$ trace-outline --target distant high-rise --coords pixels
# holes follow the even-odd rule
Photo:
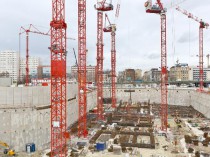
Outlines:
[[[50,65],[41,65],[37,67],[37,78],[40,79],[48,79],[46,78],[50,79],[51,73],[51,69]]]
[[[41,63],[41,59],[38,57],[30,57],[29,55],[28,65],[29,63],[29,74],[31,77],[32,78],[36,78],[37,76],[37,69],[39,65],[40,67]],[[20,73],[22,79],[25,75],[26,73],[26,60],[25,58],[21,58],[20,63]]]
[[[4,76],[2,75],[6,74],[8,78],[9,77],[13,79],[13,81],[18,81],[19,75],[19,63],[20,59],[19,56],[19,52],[17,52],[13,50],[4,50],[6,51],[1,51],[0,54],[0,76]]]
[[[199,81],[199,68],[197,67],[190,67],[189,70],[189,80],[192,81]],[[204,81],[210,81],[210,68],[205,68],[203,69],[204,75],[203,74],[204,77]]]
[[[95,76],[96,74],[96,66],[92,66],[90,65],[86,67],[87,75],[86,73],[87,77],[87,82],[95,82],[96,80]],[[78,67],[77,66],[73,66],[72,65],[71,70],[72,77],[78,79]]]

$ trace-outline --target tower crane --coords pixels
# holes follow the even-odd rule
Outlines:
[[[106,32],[110,32],[111,34],[111,84],[112,82],[111,86],[112,90],[111,89],[112,103],[112,107],[115,108],[116,108],[116,81],[115,83],[116,75],[116,46],[115,41],[116,35],[115,31],[116,33],[116,26],[115,24],[111,24],[107,14],[105,14],[105,24],[107,19],[108,23],[109,21],[109,25],[104,28],[103,31]]]
[[[52,20],[50,23],[51,29],[50,33],[51,41],[50,52],[51,50],[51,157],[60,157],[67,156],[67,139],[71,135],[67,132],[67,128],[66,103],[67,102],[66,95],[66,58],[67,54],[66,45],[66,33],[67,25],[65,21],[65,0],[52,0]]]
[[[83,134],[84,137],[86,137],[88,133],[87,128],[87,105],[87,101],[86,78],[86,52],[87,54],[86,45],[86,0],[78,0],[78,98],[79,98],[78,102],[79,108],[78,127],[78,135],[80,138]]]
[[[112,82],[111,86],[112,90],[111,89],[112,103],[112,107],[115,108],[116,108],[116,41],[115,43],[116,35],[116,22],[115,24],[111,24],[110,20],[109,19],[107,14],[105,14],[105,26],[103,30],[104,32],[108,32],[111,33],[111,84]],[[117,5],[115,17],[115,22],[116,20],[117,19],[119,15],[120,3],[117,4]],[[107,27],[106,25],[106,21],[108,21],[109,25]]]
[[[25,28],[22,26],[21,26],[19,34],[19,40],[20,40],[20,36],[25,33],[26,33],[26,70],[25,81],[25,85],[28,86],[29,84],[30,77],[29,74],[29,33],[39,34],[41,35],[50,36],[50,29],[48,32],[44,33],[42,32],[32,24],[31,25],[30,23],[29,28]],[[70,37],[66,39],[74,40],[76,39]],[[20,41],[18,42],[20,43]]]
[[[28,29],[27,27],[27,29],[22,26],[20,29],[19,38],[20,40],[20,36],[24,33],[26,34],[26,70],[25,81],[25,85],[28,86],[29,84],[29,78],[30,80],[29,75],[29,33],[33,33],[42,35],[46,35],[49,36],[49,32],[45,33],[42,32],[37,29],[34,25],[30,24],[29,27]]]
[[[199,56],[198,54],[199,58],[199,82],[200,86],[199,87],[199,91],[202,92],[203,90],[204,78],[203,63],[204,63],[203,60],[203,30],[204,28],[208,29],[209,25],[209,24],[205,22],[201,19],[200,19],[192,14],[185,10],[180,8],[181,7],[177,7],[176,10],[187,16],[187,17],[192,19],[200,24],[199,27]]]
[[[168,82],[167,65],[167,54],[166,35],[166,10],[163,6],[161,2],[161,0],[157,0],[157,2],[154,6],[152,3],[152,0],[147,0],[149,1],[145,2],[146,12],[148,13],[152,13],[159,14],[161,18],[161,115],[160,113],[161,121],[161,128],[163,131],[167,131],[168,119],[168,104],[167,95],[168,91],[167,86]]]
[[[97,3],[96,5],[95,3],[95,8],[97,11],[97,64],[96,68],[97,86],[97,116],[98,120],[103,120],[103,45],[104,47],[103,40],[103,12],[105,11],[109,11],[113,10],[113,6],[111,3],[107,3],[106,0],[98,0]]]

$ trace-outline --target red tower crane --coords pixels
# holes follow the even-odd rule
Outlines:
[[[104,47],[103,40],[103,12],[105,11],[109,11],[113,10],[113,5],[110,3],[106,3],[106,0],[101,0],[103,1],[97,1],[97,5],[96,3],[95,8],[97,11],[97,64],[96,68],[97,86],[97,118],[100,120],[104,119],[103,118],[103,45]]]
[[[115,43],[116,35],[116,22],[115,24],[111,24],[110,20],[109,19],[107,14],[105,14],[105,26],[103,30],[105,32],[110,32],[111,34],[111,79],[112,87],[111,85],[112,89],[111,91],[112,101],[112,107],[115,108],[116,108],[116,41]],[[120,0],[117,5],[115,16],[115,22],[116,20],[117,19],[119,15],[120,5]],[[107,27],[106,25],[106,21],[108,21],[109,25]]]
[[[105,15],[105,25],[106,27],[102,30],[105,32],[110,32],[111,34],[111,80],[112,86],[111,84],[112,91],[111,89],[112,103],[112,107],[115,108],[116,108],[116,81],[115,83],[116,77],[116,45],[115,41],[116,35],[116,26],[115,24],[111,24],[109,19],[106,13]],[[109,24],[107,27],[106,24],[106,19],[109,23]]]
[[[86,113],[87,108],[86,91],[87,93],[86,86],[86,43],[86,0],[78,0],[78,93],[79,101],[78,99],[79,109],[78,128],[78,136],[80,137],[83,135],[85,137],[88,135],[86,123],[87,123],[87,117]]]
[[[44,35],[49,35],[49,32],[45,33],[42,32],[37,29],[34,25],[30,24],[28,29],[24,28],[23,25],[20,29],[19,38],[20,40],[20,36],[24,33],[26,33],[26,70],[25,81],[25,85],[28,86],[29,84],[29,79],[30,81],[29,74],[29,33],[34,33]]]
[[[156,5],[152,5],[152,0],[148,0],[145,4],[147,14],[148,13],[152,13],[159,14],[161,18],[161,115],[160,113],[161,119],[161,128],[163,131],[167,131],[168,117],[168,110],[167,93],[168,93],[167,86],[168,82],[167,67],[167,54],[166,35],[166,10],[163,6],[160,0],[157,0],[157,4]]]
[[[116,108],[116,81],[115,83],[116,77],[116,45],[115,41],[116,35],[116,26],[115,24],[111,24],[107,14],[105,14],[105,26],[103,30],[104,32],[108,32],[111,33],[111,85],[112,91],[111,89],[112,103],[112,107],[115,108]],[[107,25],[106,27],[106,21],[110,22],[109,23],[108,27]]]
[[[67,139],[69,135],[66,130],[67,126],[66,109],[66,59],[67,52],[66,49],[66,33],[67,25],[65,21],[65,0],[52,0],[52,21],[50,22],[51,30],[51,44],[50,48],[51,54],[51,157],[55,157],[53,156],[60,157],[67,156]]]
[[[175,9],[187,16],[200,24],[199,27],[199,56],[198,54],[199,58],[199,82],[200,86],[199,87],[199,91],[202,92],[203,90],[204,78],[203,63],[203,29],[205,28],[207,29],[209,25],[209,24],[203,21],[197,17],[183,9],[182,9],[179,7],[178,7]]]

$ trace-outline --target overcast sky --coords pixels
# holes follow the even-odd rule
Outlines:
[[[144,6],[145,0],[121,0],[121,5],[119,17],[117,24],[116,40],[117,60],[117,71],[127,68],[139,68],[144,70],[148,70],[154,67],[160,67],[160,19],[159,15],[151,14],[146,14]],[[51,0],[0,0],[1,11],[0,18],[1,19],[0,26],[0,51],[9,49],[19,51],[19,45],[18,34],[21,26],[28,27],[29,23],[38,27],[42,32],[47,32],[49,28],[49,24],[51,20]],[[168,62],[168,67],[172,67],[178,58],[181,63],[188,63],[191,65],[198,66],[198,57],[196,57],[199,50],[198,39],[199,31],[199,23],[187,18],[186,16],[174,9],[168,9],[167,16],[167,40]],[[97,12],[94,8],[95,0],[87,0],[87,47],[88,51],[87,60],[87,64],[96,65],[96,32]],[[30,56],[39,56],[43,60],[43,64],[50,64],[50,53],[48,49],[50,42],[49,37],[36,34],[30,34]],[[186,0],[178,6],[201,18],[210,24],[210,16],[207,15],[210,8],[210,0],[202,0],[202,2],[197,0]],[[66,21],[68,25],[67,34],[68,36],[77,38],[77,0],[66,0]],[[110,69],[110,33],[104,33],[104,69]],[[74,65],[75,61],[72,48],[75,48],[77,53],[77,41],[68,40],[67,44],[68,54],[67,65]],[[210,31],[205,29],[204,32],[204,55],[210,53]],[[21,40],[21,56],[25,56],[25,35],[22,35]],[[162,0],[165,7],[170,7],[171,3],[175,3],[183,0]],[[115,10],[108,13],[111,21],[114,21]],[[118,0],[112,0],[115,7]],[[204,59],[204,64],[206,67],[206,56]]]

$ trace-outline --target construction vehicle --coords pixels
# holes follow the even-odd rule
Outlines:
[[[16,155],[15,150],[10,149],[9,145],[7,143],[0,141],[0,146],[2,146],[6,149],[4,149],[4,154],[7,154],[9,156],[15,156]]]

